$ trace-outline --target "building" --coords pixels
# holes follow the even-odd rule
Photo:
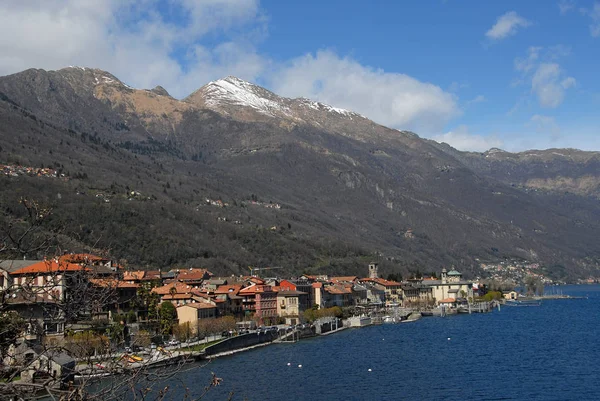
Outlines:
[[[378,273],[378,264],[374,262],[371,262],[369,265],[369,278],[374,279],[375,279],[379,278]]]
[[[282,290],[277,293],[277,312],[278,316],[283,318],[286,320],[286,324],[299,324],[302,313],[308,308],[308,294],[294,290]]]
[[[176,308],[178,320],[179,324],[187,323],[189,322],[191,327],[195,329],[198,327],[198,322],[203,319],[209,319],[217,317],[217,309],[216,305],[202,302],[198,302],[196,303],[192,303],[181,305]]]
[[[397,282],[380,278],[365,278],[360,280],[362,284],[363,283],[370,283],[374,286],[384,291],[385,297],[385,305],[399,305],[402,300],[402,283]]]
[[[462,280],[462,274],[454,269],[449,272],[444,268],[441,273],[441,280],[424,280],[420,282],[420,285],[431,288],[433,299],[439,304],[443,300],[445,301],[450,298],[456,300],[464,298],[473,297],[473,282]]]
[[[240,290],[238,294],[243,298],[242,302],[244,314],[254,314],[254,316],[260,323],[271,323],[275,321],[277,317],[277,293],[273,291],[271,286],[262,284],[253,284]]]

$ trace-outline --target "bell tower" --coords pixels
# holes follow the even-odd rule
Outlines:
[[[371,262],[369,265],[369,278],[373,279],[378,278],[378,264],[375,262]]]

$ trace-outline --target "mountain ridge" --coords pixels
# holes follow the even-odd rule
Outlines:
[[[600,232],[598,205],[591,194],[549,190],[540,192],[524,186],[530,179],[546,179],[545,187],[551,186],[558,175],[571,171],[574,179],[598,178],[593,155],[584,160],[579,155],[567,163],[556,163],[565,157],[550,154],[542,159],[556,168],[530,168],[522,159],[493,161],[495,152],[481,154],[457,151],[449,146],[420,138],[414,133],[387,128],[356,114],[345,114],[305,99],[286,99],[253,84],[242,83],[257,96],[286,106],[290,111],[280,115],[281,107],[256,110],[268,103],[236,104],[239,98],[224,97],[204,108],[207,84],[194,92],[194,101],[176,100],[161,90],[132,89],[104,71],[73,67],[55,72],[32,70],[0,78],[0,153],[0,159],[31,165],[57,165],[71,177],[64,183],[51,181],[41,188],[33,178],[4,178],[5,190],[0,192],[2,202],[9,205],[24,188],[55,205],[58,214],[72,222],[73,241],[83,247],[97,244],[138,265],[187,264],[200,263],[221,272],[238,274],[249,264],[283,265],[291,271],[357,272],[366,259],[382,260],[383,270],[436,270],[440,265],[455,264],[468,272],[477,273],[478,260],[524,259],[546,263],[550,273],[576,275],[587,274],[597,267],[598,246],[593,240]],[[143,203],[129,192],[145,194]],[[211,206],[217,200],[229,204],[225,207]],[[81,192],[103,195],[93,199]]]

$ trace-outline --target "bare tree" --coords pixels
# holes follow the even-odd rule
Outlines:
[[[0,232],[0,266],[1,270],[0,293],[0,400],[31,399],[42,396],[64,400],[114,400],[125,399],[162,400],[172,392],[174,386],[166,384],[194,358],[193,353],[158,349],[143,358],[128,352],[123,352],[118,348],[127,344],[133,349],[149,345],[150,336],[147,332],[131,341],[126,319],[111,324],[109,317],[117,315],[122,304],[135,305],[135,291],[129,299],[124,299],[118,267],[105,262],[109,259],[86,254],[62,254],[55,240],[62,230],[49,224],[52,211],[33,201],[22,199],[23,214],[16,219],[3,216]],[[200,398],[211,388],[219,384],[221,380],[214,376],[198,395],[188,390],[191,398]],[[20,268],[18,261],[28,256],[35,256],[45,254],[45,259]]]

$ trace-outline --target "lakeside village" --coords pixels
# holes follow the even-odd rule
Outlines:
[[[371,263],[366,271],[368,277],[308,275],[288,279],[260,278],[255,273],[275,268],[252,269],[249,276],[216,277],[202,268],[127,271],[110,259],[88,254],[67,254],[60,257],[41,261],[9,260],[0,262],[0,289],[3,301],[1,313],[4,320],[12,319],[12,338],[3,342],[1,368],[5,380],[19,380],[23,383],[55,378],[58,386],[74,382],[77,377],[110,374],[104,371],[107,360],[119,362],[117,372],[185,357],[204,358],[277,341],[294,341],[307,336],[323,335],[348,327],[360,327],[372,324],[410,322],[426,316],[490,311],[501,299],[518,299],[516,291],[500,292],[488,291],[484,284],[463,279],[461,273],[453,269],[441,271],[439,279],[432,277],[415,278],[399,282],[380,278],[377,263]]]

